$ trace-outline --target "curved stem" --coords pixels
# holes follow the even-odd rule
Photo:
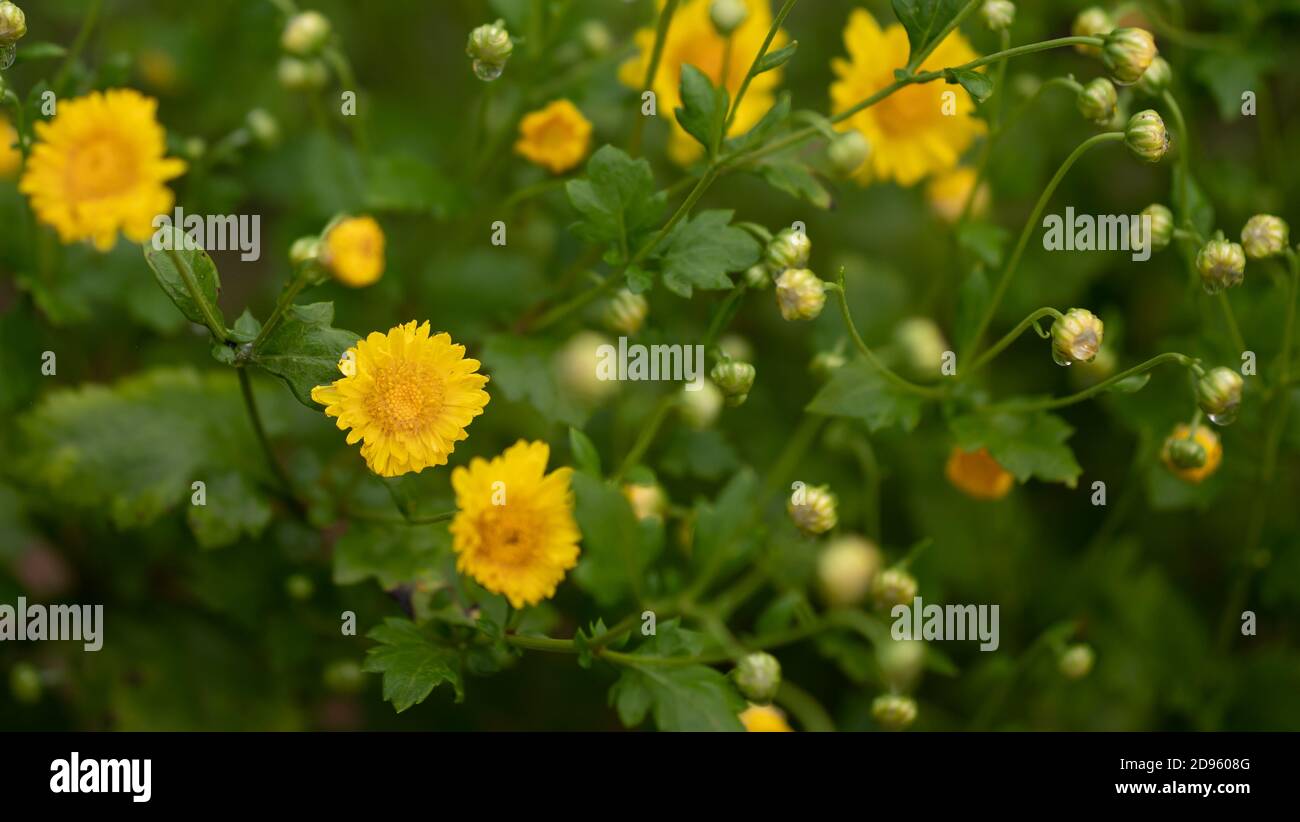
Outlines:
[[[680,0],[667,0],[660,14],[656,29],[656,35],[643,84],[643,91],[652,89],[661,61],[669,29]],[[637,115],[633,128],[633,133],[629,144],[630,154],[635,157],[640,151],[646,117]]]
[[[990,408],[1001,410],[1013,410],[1022,412],[1048,410],[1064,407],[1085,401],[1108,390],[1117,383],[1129,378],[1149,371],[1167,362],[1176,362],[1190,369],[1194,370],[1199,367],[1196,360],[1180,353],[1170,352],[1156,356],[1139,365],[1111,377],[1089,388],[1071,395],[1053,399],[1014,401],[996,404]]]
[[[636,441],[617,470],[610,478],[610,482],[616,484],[634,467],[638,464],[649,448],[662,425],[678,402],[678,396],[674,393],[666,396],[660,400],[650,420],[641,430]]]
[[[1246,344],[1233,310],[1226,291],[1221,289],[1216,296],[1221,307],[1231,340],[1239,354],[1247,350]]]
[[[1047,204],[1072,166],[1091,148],[1105,143],[1123,141],[1125,136],[1123,132],[1106,132],[1092,137],[1084,141],[1067,157],[1040,196],[1023,229],[1014,251],[1002,274],[985,310],[965,347],[968,351],[977,348],[995,313],[1005,295],[1028,244],[1029,239],[1038,224]]]
[[[836,730],[833,720],[827,712],[813,696],[787,679],[783,679],[775,700],[792,713],[806,732],[832,732]]]
[[[786,0],[774,20],[764,40],[742,82],[733,101],[723,129],[723,137],[728,133],[733,125],[741,103],[747,92],[761,60],[765,57],[782,24],[798,0]],[[728,37],[727,52],[729,58],[732,38]],[[729,60],[724,62],[724,78],[722,84],[725,88],[725,74]]]
[[[301,510],[302,506],[295,493],[290,479],[274,453],[263,424],[262,418],[252,389],[251,380],[246,368],[237,368],[237,373],[245,408],[256,437],[274,477],[280,484],[295,508]]]
[[[836,290],[839,296],[844,322],[856,347],[887,382],[900,389],[919,396],[934,399],[944,397],[947,393],[941,388],[916,384],[902,377],[887,367],[864,341],[855,326],[847,301],[847,294],[844,284],[844,270],[840,269]]]
[[[1009,333],[979,356],[969,368],[961,370],[958,378],[961,379],[977,371],[995,358],[1027,329],[1045,316],[1051,316],[1057,319],[1063,317],[1060,311],[1050,307],[1044,307],[1037,310],[1025,318]]]

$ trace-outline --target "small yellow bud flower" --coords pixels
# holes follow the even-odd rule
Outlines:
[[[1061,655],[1058,661],[1058,668],[1064,677],[1073,680],[1077,680],[1086,677],[1093,667],[1095,656],[1093,649],[1088,644],[1075,644],[1067,648]]]
[[[728,36],[745,23],[749,16],[749,10],[744,0],[712,0],[710,8],[710,19],[717,32],[724,37]]]
[[[1161,251],[1168,247],[1173,238],[1174,227],[1174,217],[1172,211],[1167,207],[1161,204],[1153,204],[1146,207],[1139,215],[1139,219],[1150,217],[1150,240],[1153,251]]]
[[[1079,111],[1085,118],[1096,124],[1104,126],[1113,119],[1118,101],[1118,93],[1113,83],[1108,78],[1098,77],[1083,86],[1077,97],[1076,104]]]
[[[814,319],[819,316],[825,305],[825,283],[808,269],[788,269],[778,277],[775,284],[777,301],[783,318],[788,321]]]
[[[622,486],[622,493],[632,507],[634,513],[638,520],[661,519],[667,507],[667,501],[661,487],[656,484],[633,484],[629,483]]]
[[[738,716],[747,732],[792,732],[793,730],[788,723],[783,712],[771,705],[756,705],[752,704]]]
[[[560,99],[552,102],[543,108],[525,115],[520,122],[519,129],[520,136],[515,145],[516,152],[530,161],[556,174],[561,174],[578,166],[586,156],[590,146],[592,131],[592,124],[573,103],[566,99]]]
[[[1088,362],[1094,359],[1101,347],[1104,337],[1104,323],[1087,309],[1071,308],[1068,312],[1055,320],[1051,329],[1053,359],[1059,365],[1068,366],[1077,362]]]
[[[833,540],[818,557],[817,568],[819,587],[827,603],[832,606],[854,606],[862,603],[871,591],[883,564],[883,557],[878,547],[871,541],[858,535],[846,535]]]
[[[602,315],[603,323],[611,332],[628,336],[634,335],[640,331],[648,313],[648,302],[645,297],[622,288],[607,302]]]
[[[385,269],[385,236],[377,221],[368,216],[343,218],[328,229],[323,237],[320,255],[321,261],[340,283],[355,288],[367,286],[379,280]]]
[[[754,382],[756,375],[756,370],[751,363],[732,360],[726,360],[716,364],[712,370],[710,375],[714,383],[719,387],[726,398],[726,405],[733,407],[743,405]]]
[[[1131,85],[1139,81],[1156,58],[1157,50],[1154,38],[1149,31],[1138,28],[1119,28],[1106,35],[1102,51],[1102,60],[1115,82],[1121,85]]]
[[[679,413],[682,419],[690,427],[697,430],[709,429],[717,420],[725,399],[723,394],[715,384],[709,380],[702,380],[699,390],[690,390],[692,386],[683,387]]]
[[[781,230],[768,245],[765,251],[765,261],[772,272],[778,274],[788,269],[804,268],[808,264],[812,248],[811,242],[805,232],[788,228]]]
[[[873,718],[881,727],[887,730],[902,730],[909,726],[915,721],[918,709],[915,700],[907,696],[895,694],[884,694],[875,698],[872,704],[871,710]]]
[[[24,11],[10,0],[3,0],[0,4],[0,46],[5,47],[11,46],[24,37],[27,31]]]
[[[804,487],[794,492],[787,504],[787,512],[798,529],[806,535],[815,536],[831,530],[837,523],[837,499],[827,486]]]
[[[781,667],[777,659],[770,654],[763,652],[756,652],[745,656],[732,672],[732,677],[737,687],[745,698],[753,703],[767,704],[775,698],[781,683]]]
[[[296,14],[288,20],[281,37],[281,46],[285,52],[298,57],[306,57],[315,54],[325,46],[331,34],[331,26],[329,20],[318,11],[310,10]]]
[[[1222,449],[1218,436],[1208,426],[1198,425],[1193,436],[1188,425],[1180,423],[1165,441],[1162,451],[1162,460],[1169,471],[1185,481],[1198,484],[1217,471],[1222,459]]]
[[[1242,231],[1241,237],[1244,250],[1249,259],[1260,260],[1279,255],[1286,251],[1289,244],[1289,226],[1284,220],[1273,215],[1257,214],[1249,219]]]
[[[1072,24],[1071,32],[1072,36],[1082,36],[1103,37],[1115,29],[1114,20],[1103,8],[1093,6],[1085,9],[1078,14]],[[1076,50],[1084,54],[1095,56],[1100,53],[1100,48],[1087,45],[1075,45]]]
[[[498,79],[513,52],[513,43],[503,20],[498,20],[493,23],[479,26],[471,32],[468,39],[466,53],[472,60],[472,67],[475,74],[479,79],[488,82]]]
[[[1169,64],[1164,58],[1156,56],[1138,81],[1136,87],[1138,91],[1150,97],[1160,97],[1169,86],[1172,80],[1172,69]]]
[[[1237,419],[1242,397],[1244,382],[1242,377],[1237,371],[1224,367],[1216,367],[1202,376],[1197,383],[1197,393],[1198,405],[1211,421],[1220,426],[1229,425]]]
[[[1206,293],[1215,294],[1224,289],[1239,286],[1243,282],[1246,263],[1246,256],[1242,246],[1221,238],[1209,240],[1199,251],[1196,260],[1196,266]]]
[[[1014,476],[1003,468],[989,453],[985,447],[972,451],[966,451],[955,447],[951,452],[945,468],[945,474],[949,482],[961,492],[974,499],[985,501],[993,501],[1000,500],[1008,494],[1014,485]]]
[[[981,9],[981,13],[987,26],[993,31],[1001,31],[1007,29],[1013,24],[1016,13],[1016,5],[1008,0],[986,0]]]
[[[1128,122],[1125,131],[1125,143],[1138,159],[1151,163],[1156,163],[1163,159],[1170,149],[1170,138],[1162,118],[1154,110],[1144,110],[1133,115]]]
[[[887,610],[897,605],[912,605],[918,589],[918,584],[915,578],[908,572],[900,568],[891,568],[882,572],[877,578],[874,591],[875,603],[878,609]]]

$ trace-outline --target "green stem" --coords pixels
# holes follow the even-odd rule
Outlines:
[[[732,103],[730,111],[725,121],[724,134],[729,133],[737,115],[741,102],[744,98],[756,74],[756,70],[768,51],[781,26],[793,8],[797,0],[786,0],[774,19],[764,40],[742,82]],[[730,50],[730,38],[728,38],[728,54]]]
[[[648,450],[662,425],[670,413],[677,405],[679,398],[675,393],[664,397],[659,402],[650,420],[641,430],[634,444],[615,473],[610,478],[610,482],[616,484],[633,468],[638,464]]]
[[[991,298],[965,347],[969,351],[977,348],[1008,289],[1030,239],[1049,201],[1072,166],[1091,148],[1105,143],[1123,141],[1125,136],[1123,132],[1108,132],[1091,137],[1084,141],[1067,157],[1040,196],[1023,229],[1014,251],[1000,278]]]
[[[51,85],[61,93],[68,75],[76,61],[87,44],[97,22],[101,10],[102,0],[91,0],[88,7],[80,29],[71,47],[68,51]]]
[[[256,351],[264,342],[278,325],[298,294],[308,285],[308,273],[311,262],[299,267],[294,273],[293,277],[283,290],[270,316],[250,346]]]
[[[1220,290],[1217,295],[1218,302],[1221,307],[1231,340],[1239,353],[1247,350],[1246,345],[1226,291]]]
[[[725,299],[716,309],[711,320],[702,345],[706,354],[711,351],[719,337],[734,317],[742,301],[748,285],[742,277]]]
[[[980,186],[986,174],[991,159],[995,136],[1000,128],[1001,115],[1005,107],[1004,103],[1005,97],[1002,93],[1008,61],[1004,59],[997,64],[994,80],[994,88],[992,93],[995,99],[998,123],[993,126],[988,137],[984,140],[976,166],[976,176],[973,184],[967,194],[957,222],[959,225],[967,220],[975,203]],[[1001,48],[1005,51],[1010,45],[1010,31],[1004,28],[1000,33]]]
[[[955,15],[937,35],[931,38],[927,46],[909,57],[907,69],[913,71],[923,64],[928,57],[939,47],[951,32],[955,30],[976,7],[982,4],[982,0],[968,0],[967,4]]]
[[[643,91],[652,89],[662,57],[669,29],[680,0],[667,0],[659,16],[654,43],[642,87]],[[646,116],[636,116],[629,147],[631,156],[639,155]]]
[[[837,291],[840,301],[843,319],[851,338],[858,349],[876,370],[889,382],[899,389],[924,397],[934,399],[943,397],[947,394],[943,389],[932,386],[925,386],[913,383],[889,369],[866,344],[855,326],[847,300],[847,294],[844,283],[844,271],[842,267],[838,275]]]
[[[1042,317],[1051,316],[1057,319],[1063,318],[1061,312],[1051,307],[1043,307],[1032,313],[1023,320],[1009,333],[979,356],[973,364],[960,372],[959,380],[976,372],[994,359],[1006,348],[1023,334],[1031,325],[1035,325]]]
[[[237,368],[237,373],[245,408],[256,437],[274,477],[297,509],[301,509],[302,505],[295,493],[290,479],[274,453],[263,424],[262,418],[254,395],[248,371],[244,368]]]
[[[1051,410],[1083,402],[1108,390],[1117,383],[1130,377],[1142,374],[1168,362],[1176,362],[1194,371],[1199,367],[1196,360],[1180,353],[1170,352],[1156,356],[1139,365],[1111,377],[1085,390],[1060,398],[1036,400],[1011,401],[997,404],[990,407],[999,410],[1012,410],[1021,412]]]
[[[831,717],[812,695],[795,685],[787,679],[783,679],[776,698],[777,703],[786,708],[797,720],[805,732],[834,732],[836,728]]]

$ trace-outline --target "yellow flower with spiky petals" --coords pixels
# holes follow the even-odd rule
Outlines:
[[[748,732],[792,732],[793,730],[786,720],[784,713],[774,706],[750,704],[748,708],[739,715],[740,720]]]
[[[973,117],[974,105],[968,94],[953,86],[937,82],[907,86],[836,125],[841,130],[858,129],[866,138],[872,149],[870,157],[853,175],[862,186],[875,181],[893,181],[910,187],[929,175],[954,168],[975,137],[985,131],[984,122]],[[910,48],[906,32],[900,24],[893,24],[883,30],[869,12],[857,8],[851,13],[843,35],[849,59],[835,58],[831,66],[838,79],[831,85],[832,113],[844,112],[894,82],[894,70],[907,62]],[[965,38],[954,30],[919,67],[925,71],[961,65],[978,57]]]
[[[476,373],[481,363],[465,357],[465,347],[453,343],[447,333],[430,336],[429,323],[410,322],[393,328],[386,334],[374,332],[344,353],[339,366],[345,376],[330,385],[312,388],[312,400],[325,406],[326,415],[337,418],[337,428],[348,431],[347,444],[362,443],[360,452],[370,470],[381,476],[392,477],[446,463],[457,442],[467,438],[466,427],[482,412],[490,397],[483,389],[489,377]]]
[[[946,477],[953,486],[972,498],[987,501],[995,501],[1007,496],[1014,484],[1014,476],[1003,468],[991,455],[985,447],[969,452],[954,447],[946,465]]]
[[[353,288],[365,287],[374,283],[383,275],[385,264],[385,236],[377,221],[368,216],[344,218],[328,229],[322,243],[321,260],[339,282]]]
[[[519,127],[520,137],[515,146],[516,151],[531,162],[545,168],[554,174],[562,174],[579,165],[586,156],[590,146],[592,131],[592,124],[573,103],[566,99],[559,99],[552,102],[542,109],[529,113],[522,118]]]
[[[171,210],[175,196],[163,183],[184,173],[186,166],[182,160],[166,157],[165,132],[156,120],[157,102],[132,89],[113,89],[59,102],[57,113],[51,121],[35,123],[36,139],[20,184],[40,222],[53,226],[64,244],[90,238],[98,250],[107,251],[115,244],[119,231],[135,242],[144,242],[154,234],[153,217]]]
[[[733,101],[771,26],[772,18],[769,0],[744,0],[749,12],[747,19],[733,32],[730,60],[726,60],[726,39],[718,33],[710,17],[711,0],[682,0],[672,20],[664,45],[662,58],[649,89],[655,92],[657,111],[672,123],[668,153],[674,162],[685,166],[701,156],[703,148],[679,126],[672,114],[681,105],[680,86],[682,65],[693,65],[707,76],[715,86],[724,83]],[[782,72],[778,69],[755,76],[740,105],[727,136],[743,135],[773,106],[775,88],[780,84]],[[656,36],[655,27],[638,30],[635,36],[638,54],[620,67],[619,80],[628,87],[640,91],[645,80]],[[783,47],[789,39],[784,31],[779,31],[769,49],[769,53]],[[665,0],[658,0],[657,8],[662,12]]]
[[[21,166],[22,160],[21,152],[16,146],[18,139],[18,134],[16,130],[7,120],[0,118],[0,179],[8,179],[13,177]]]
[[[520,441],[490,461],[475,457],[468,467],[457,467],[451,476],[458,510],[450,526],[459,571],[468,574],[489,591],[506,596],[514,608],[522,608],[552,597],[567,571],[577,564],[581,535],[573,515],[574,499],[571,487],[572,468],[564,467],[545,473],[550,450],[546,443]]]

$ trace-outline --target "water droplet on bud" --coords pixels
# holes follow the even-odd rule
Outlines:
[[[472,67],[475,74],[480,80],[488,82],[496,80],[502,75],[504,68],[504,64],[489,63],[479,60],[473,60]]]

